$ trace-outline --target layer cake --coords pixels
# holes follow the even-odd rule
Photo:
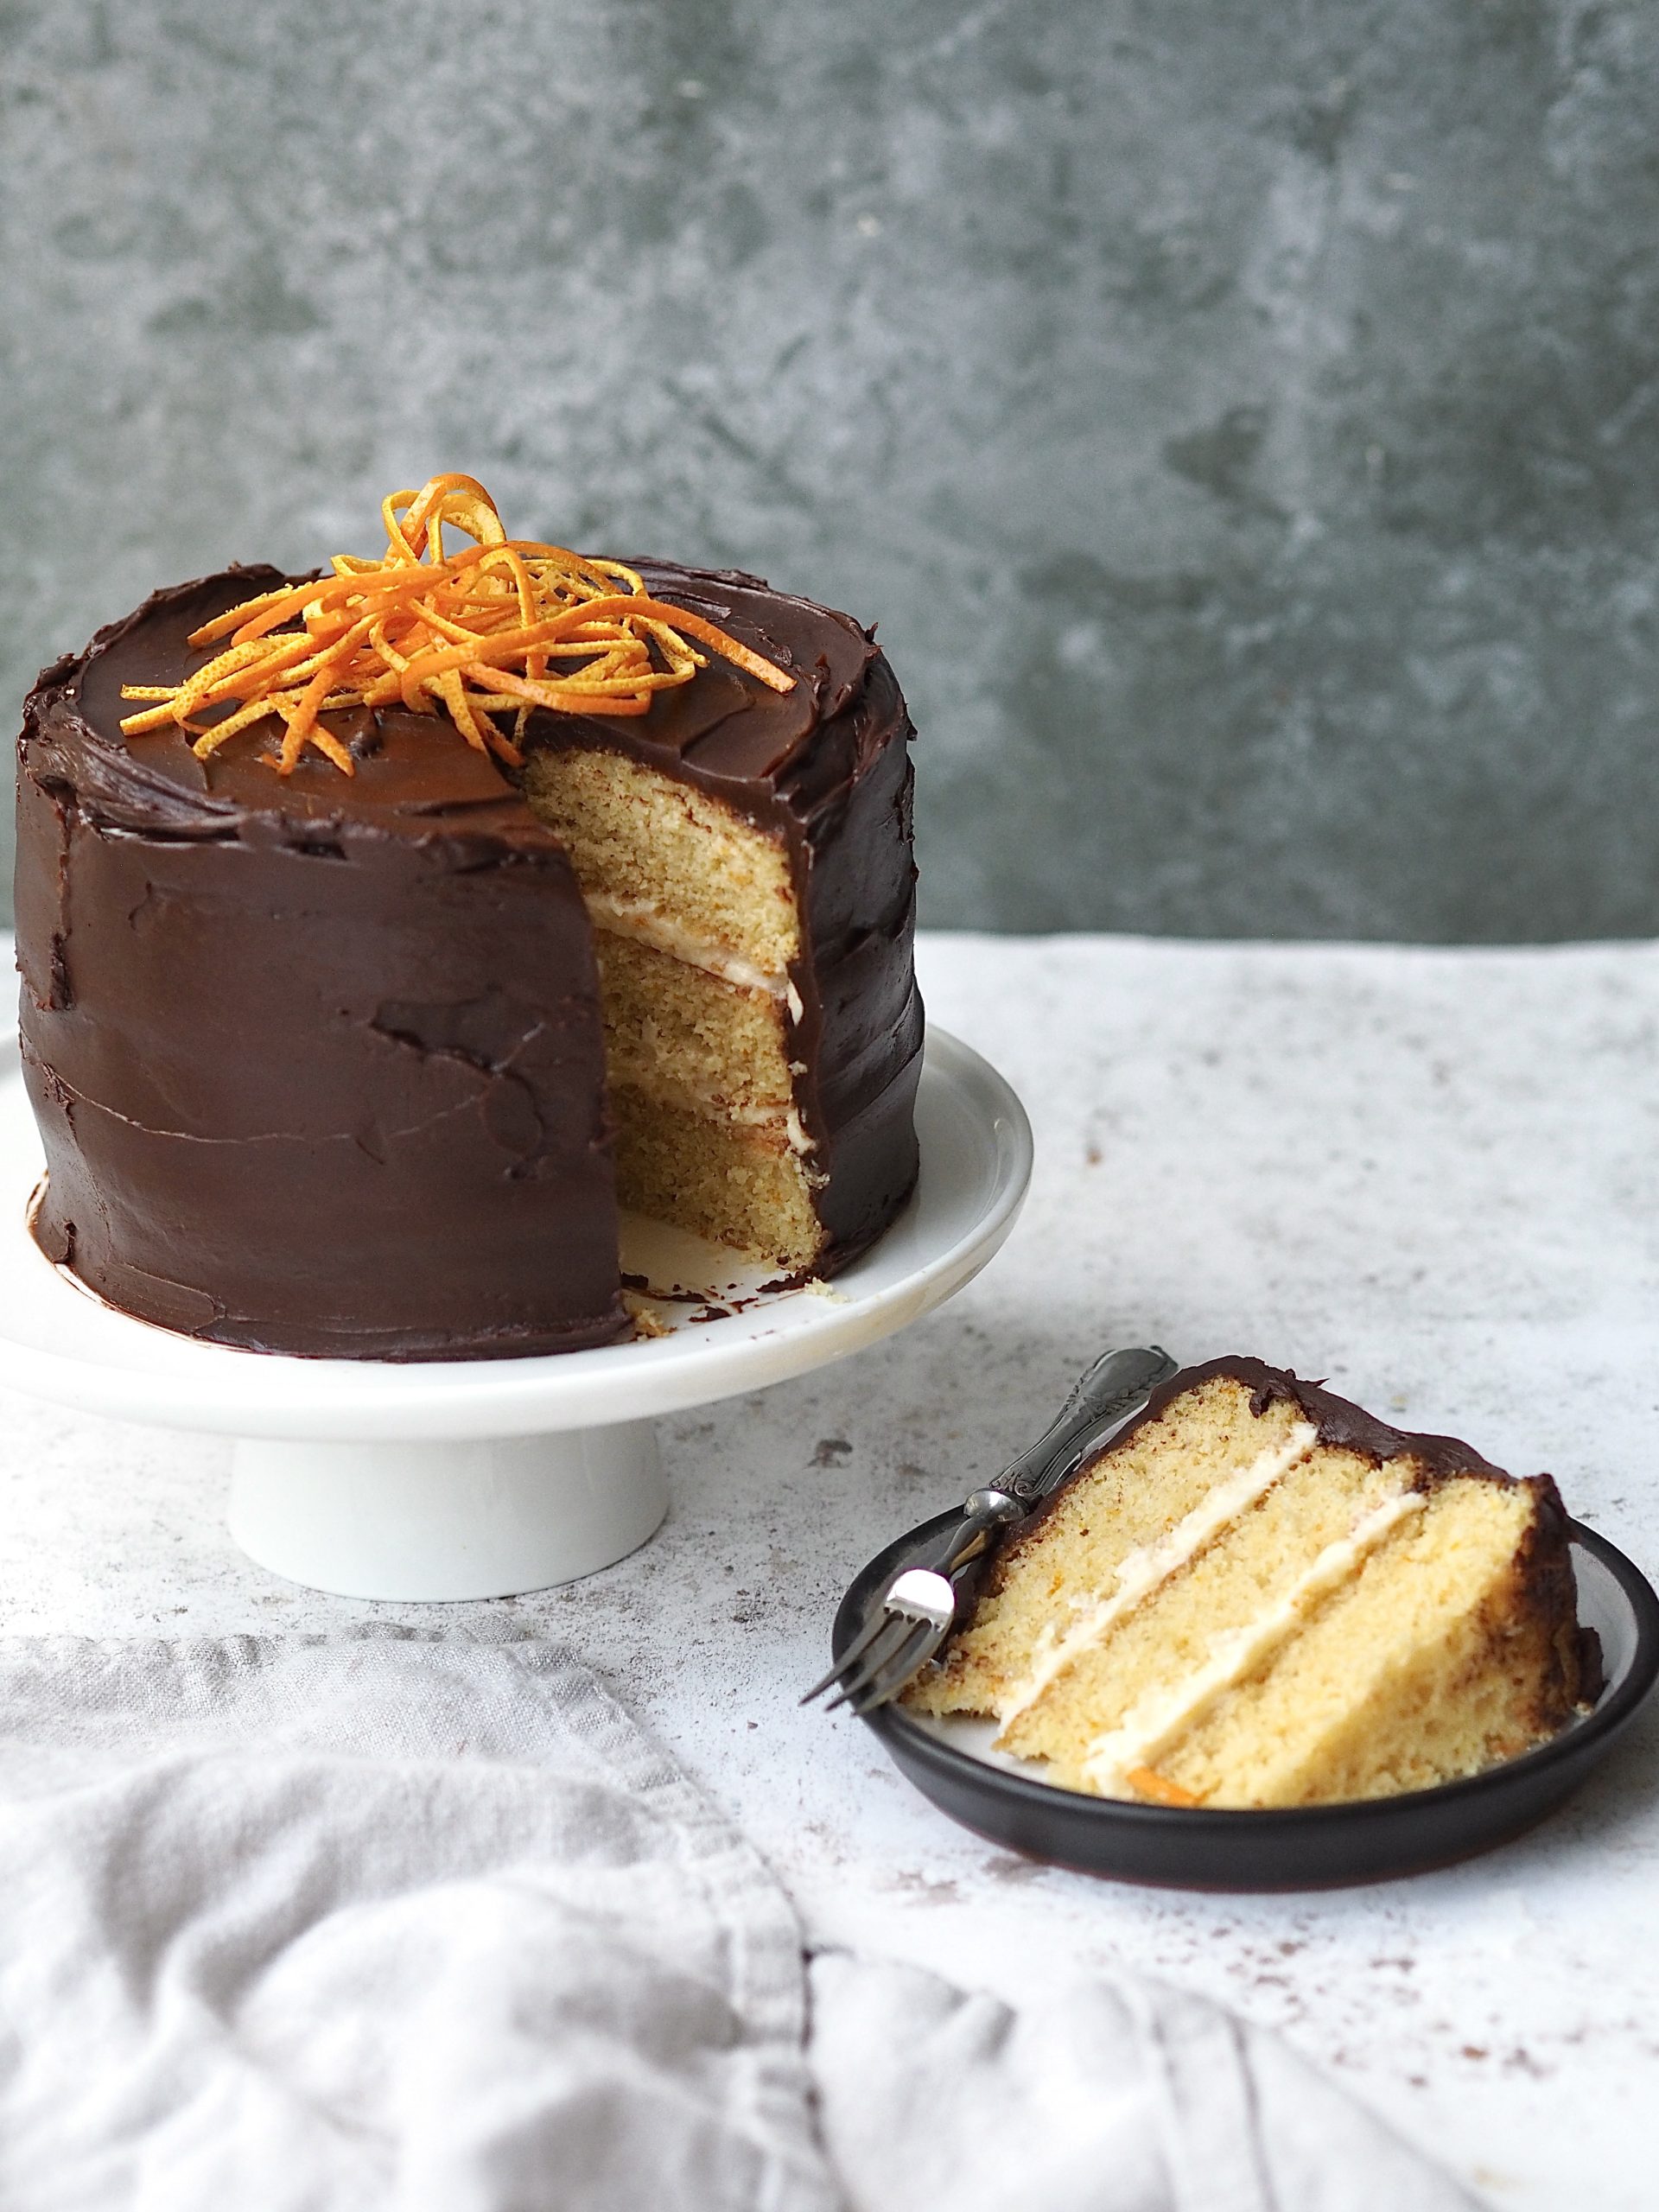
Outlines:
[[[191,638],[233,607],[302,580],[241,567],[162,592],[42,675],[27,705],[19,760],[18,944],[24,1065],[50,1171],[35,1227],[47,1253],[127,1312],[219,1342],[302,1355],[429,1359],[540,1353],[607,1341],[628,1328],[618,1268],[618,1205],[669,1219],[795,1274],[834,1273],[880,1235],[912,1188],[922,1017],[914,980],[909,717],[885,657],[852,620],[738,575],[640,563],[652,605],[683,608],[784,673],[772,687],[715,655],[632,719],[527,704],[486,751],[447,718],[444,696],[321,712],[315,741],[276,766],[269,721],[203,743],[204,721],[124,733],[133,698],[178,685],[222,648]]]

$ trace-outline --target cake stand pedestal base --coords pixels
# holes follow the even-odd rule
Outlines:
[[[512,1595],[575,1580],[615,1562],[647,1541],[663,1520],[669,1497],[652,1423],[634,1421],[517,1438],[405,1442],[313,1442],[244,1439],[234,1445],[228,1517],[232,1536],[255,1562],[288,1579],[334,1595],[409,1602],[479,1599]]]

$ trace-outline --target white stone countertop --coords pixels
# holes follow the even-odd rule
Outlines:
[[[811,1377],[664,1422],[674,1502],[664,1530],[637,1556],[582,1584],[518,1599],[437,1608],[336,1601],[277,1581],[234,1551],[221,1523],[225,1443],[67,1416],[21,1397],[4,1398],[3,1571],[5,1630],[118,1634],[387,1632],[564,1639],[604,1674],[771,1856],[815,1941],[905,1956],[1016,1997],[1077,1973],[1143,1970],[1277,2028],[1500,2207],[1643,2212],[1656,2202],[1650,2137],[1659,2018],[1659,1709],[1561,1815],[1501,1851],[1453,1870],[1350,1891],[1236,1898],[1125,1887],[1027,1864],[957,1828],[908,1788],[857,1723],[797,1710],[844,1583],[883,1540],[989,1476],[1044,1423],[1074,1374],[1104,1344],[1158,1339],[1185,1360],[1243,1350],[1318,1377],[1401,1425],[1458,1433],[1513,1471],[1554,1471],[1573,1512],[1659,1570],[1659,949],[1638,944],[1502,952],[932,937],[921,955],[931,1014],[993,1058],[1024,1096],[1037,1133],[1037,1172],[1027,1210],[1003,1255],[955,1302],[885,1344]]]

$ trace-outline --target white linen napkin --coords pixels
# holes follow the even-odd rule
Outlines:
[[[1025,2014],[910,1968],[827,1955],[808,1967],[790,1904],[756,1853],[582,1667],[555,1648],[391,1639],[101,1642],[58,1637],[0,1641],[0,2202],[11,2212],[888,2212],[947,2196],[958,2212],[1466,2212],[1471,2201],[1275,2042],[1198,2000],[1143,1986],[1093,1986]]]

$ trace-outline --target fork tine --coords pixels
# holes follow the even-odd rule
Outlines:
[[[886,1659],[869,1684],[850,1700],[852,1713],[860,1718],[888,1702],[906,1686],[941,1643],[946,1631],[928,1622],[918,1622],[905,1642]]]
[[[913,1633],[917,1624],[912,1617],[889,1613],[883,1622],[883,1633],[874,1641],[859,1667],[843,1672],[839,1694],[828,1703],[824,1709],[828,1713],[860,1694],[874,1679],[893,1656]]]
[[[861,1630],[822,1678],[804,1694],[799,1702],[804,1704],[817,1697],[838,1681],[843,1674],[868,1649],[886,1626],[891,1624],[894,1617],[885,1610],[885,1599],[880,1604],[873,1605]]]

